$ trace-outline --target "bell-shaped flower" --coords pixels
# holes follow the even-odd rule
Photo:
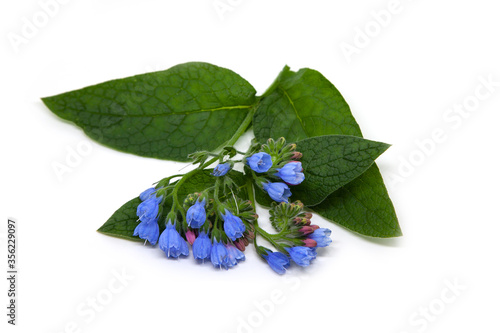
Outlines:
[[[245,256],[243,252],[238,249],[233,245],[226,245],[227,255],[227,264],[229,268],[230,268],[236,265],[239,261],[243,261],[245,260]]]
[[[156,221],[153,221],[149,222],[143,222],[139,223],[135,229],[133,234],[134,236],[138,236],[142,239],[144,239],[148,241],[153,245],[157,243],[159,235],[159,226],[157,222]]]
[[[223,243],[219,241],[214,241],[214,242],[211,249],[211,253],[210,255],[212,264],[217,268],[228,268],[227,250]]]
[[[203,260],[209,258],[211,254],[211,250],[212,246],[211,241],[208,236],[204,231],[201,231],[199,235],[196,239],[193,244],[193,255],[195,259],[198,259]]]
[[[265,191],[267,191],[270,197],[274,200],[278,202],[288,202],[288,199],[291,195],[292,194],[288,186],[284,183],[278,182],[274,183],[268,182],[263,182],[262,184]]]
[[[277,169],[277,174],[282,180],[288,184],[293,185],[297,185],[301,183],[305,178],[301,162],[298,162],[290,162],[285,165],[281,168]]]
[[[138,205],[136,213],[139,218],[142,222],[150,223],[157,223],[159,212],[159,206],[163,199],[163,196],[157,197],[153,193],[144,201]]]
[[[280,252],[277,252],[267,251],[267,255],[263,255],[263,258],[267,261],[269,265],[275,272],[279,274],[284,274],[286,271],[286,267],[287,269],[290,265],[290,261],[286,255]]]
[[[227,173],[231,168],[231,164],[229,163],[224,163],[222,164],[218,164],[214,169],[212,173],[212,175],[218,177],[226,175]]]
[[[225,209],[225,214],[221,214],[224,221],[224,231],[229,238],[233,241],[234,241],[238,238],[242,237],[244,232],[245,232],[245,226],[242,221],[239,217],[234,215],[227,209]]]
[[[296,247],[286,248],[292,259],[297,265],[305,267],[305,266],[309,266],[311,261],[316,258],[316,250],[313,248],[306,247],[302,246],[294,246]]]
[[[160,236],[159,241],[159,246],[162,251],[164,251],[168,258],[169,257],[178,258],[180,255],[189,256],[189,250],[187,242],[182,238],[170,220],[169,220],[165,229]]]
[[[205,208],[206,200],[204,199],[200,202],[201,201],[196,201],[196,203],[189,208],[186,214],[186,220],[188,225],[192,228],[199,228],[205,223],[206,219],[206,213]]]
[[[331,244],[332,241],[330,237],[331,233],[331,230],[326,228],[320,228],[316,230],[311,234],[307,237],[314,240],[317,242],[317,247],[325,247]]]
[[[155,187],[152,187],[142,192],[139,196],[139,197],[141,201],[146,201],[150,196],[154,194],[157,190]]]
[[[254,171],[258,173],[262,173],[266,172],[271,168],[273,163],[270,155],[266,153],[262,152],[254,154],[253,155],[245,159],[249,167]]]

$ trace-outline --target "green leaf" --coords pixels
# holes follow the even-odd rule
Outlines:
[[[288,142],[296,142],[311,137],[336,134],[363,137],[360,129],[350,110],[349,106],[335,86],[317,71],[305,68],[295,72],[291,71],[287,65],[263,96],[254,115],[253,123],[255,136],[259,141],[264,142],[269,138],[285,137]],[[364,174],[327,197],[319,206],[312,207],[317,213],[349,229],[362,234],[375,237],[391,237],[400,236],[401,232],[394,209],[377,166],[373,164]],[[259,194],[255,196],[260,203],[267,204],[268,200],[259,201],[263,196]]]
[[[329,196],[320,204],[311,208],[318,214],[360,234],[375,237],[385,238],[401,236],[402,234],[393,205],[389,197],[377,166],[374,163],[364,174],[355,180]]]
[[[122,206],[109,218],[105,224],[100,227],[97,231],[110,236],[136,241],[143,241],[138,237],[133,235],[134,230],[139,223],[137,220],[138,218],[136,214],[137,207],[142,201],[137,197],[126,203]]]
[[[97,231],[107,235],[134,241],[144,241],[138,237],[133,235],[134,230],[139,223],[136,213],[137,207],[142,201],[137,197],[129,201],[119,208]],[[193,175],[189,178],[179,187],[178,196],[181,205],[187,195],[196,192],[200,192],[213,185],[215,181],[215,177],[211,175],[212,169],[207,169]],[[241,189],[246,183],[246,178],[242,173],[232,170],[228,174]],[[166,200],[163,207],[163,215],[159,218],[160,232],[164,230],[165,227],[163,222],[171,207],[171,200]],[[243,199],[247,199],[246,189],[238,195]]]
[[[373,164],[375,159],[385,151],[389,146],[388,144],[363,139],[359,137],[339,135],[331,135],[308,138],[297,142],[297,150],[303,152],[303,156],[301,160],[306,181],[299,185],[292,188],[293,200],[300,200],[307,206],[317,205],[321,202],[329,195],[362,174]]]
[[[237,74],[227,69],[205,63],[193,62],[178,65],[164,71],[154,72],[106,82],[100,84],[42,99],[46,106],[58,116],[71,122],[82,128],[88,136],[103,144],[116,149],[142,156],[181,161],[188,161],[187,155],[198,150],[212,151],[218,148],[233,136],[255,102],[255,89],[245,80]]]

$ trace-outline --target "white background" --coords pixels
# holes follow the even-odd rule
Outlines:
[[[222,0],[232,8],[220,16],[212,1],[65,1],[45,23],[39,1],[27,0],[1,3],[1,157],[1,267],[6,270],[6,221],[9,216],[17,220],[19,241],[18,327],[6,325],[7,283],[3,277],[0,284],[1,324],[12,332],[126,332],[131,331],[238,332],[319,331],[326,332],[499,332],[499,296],[499,161],[498,134],[500,95],[499,5],[493,0],[401,0],[397,11],[381,26],[371,14],[389,8],[390,0],[284,1]],[[308,269],[291,268],[286,277],[276,275],[248,248],[246,261],[230,271],[218,271],[208,264],[201,266],[190,260],[167,260],[160,249],[109,237],[94,232],[120,205],[160,179],[179,170],[184,164],[143,158],[114,151],[89,140],[79,128],[60,120],[41,104],[39,98],[122,77],[162,69],[187,61],[205,61],[237,71],[262,93],[286,63],[294,70],[304,67],[316,68],[335,84],[347,100],[366,138],[394,144],[378,161],[397,211],[405,237],[389,240],[369,240],[315,216],[313,222],[332,229],[333,242]],[[59,180],[53,169],[54,163],[65,163],[69,151],[84,146],[92,151]],[[36,17],[40,27],[16,47],[9,39],[22,35],[24,26]],[[472,111],[461,116],[448,110],[465,102]],[[106,303],[95,312],[87,303],[96,296]],[[124,271],[133,278],[122,284],[113,277]],[[340,46],[357,47],[356,53],[347,58]],[[489,93],[481,78],[497,81]],[[434,131],[442,132],[439,142],[429,143]],[[364,41],[358,30],[371,29]],[[460,284],[458,290],[451,290],[449,284]],[[416,142],[427,142],[423,149]],[[474,97],[478,90],[483,100]]]

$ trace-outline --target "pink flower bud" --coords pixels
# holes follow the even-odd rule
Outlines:
[[[317,246],[317,242],[315,240],[308,238],[304,240],[301,240],[304,242],[304,246],[309,247],[315,247]]]
[[[237,248],[241,251],[245,251],[245,246],[242,240],[243,239],[239,239],[236,241],[232,243],[235,245],[236,249]]]
[[[304,235],[310,234],[314,232],[314,229],[310,226],[305,226],[301,228],[300,227],[299,232],[300,232]]]
[[[189,244],[192,245],[193,245],[194,242],[196,238],[196,236],[193,230],[192,231],[191,229],[186,232],[186,238]]]

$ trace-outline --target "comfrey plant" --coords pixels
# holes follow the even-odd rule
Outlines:
[[[309,266],[323,248],[331,244],[331,230],[311,224],[312,212],[355,232],[369,237],[393,237],[402,235],[395,212],[379,171],[374,162],[390,145],[364,139],[348,105],[335,87],[318,72],[307,68],[294,72],[286,66],[263,95],[257,96],[254,88],[239,75],[227,69],[205,63],[194,62],[175,66],[167,70],[107,82],[43,99],[46,106],[57,115],[80,126],[87,135],[112,148],[141,156],[180,161],[190,161],[196,167],[185,174],[172,175],[159,181],[117,210],[98,231],[107,235],[148,243],[159,248],[169,259],[190,256],[201,262],[211,262],[214,267],[228,269],[245,260],[244,252],[251,244],[275,272],[283,274],[290,265]],[[275,232],[268,232],[260,227],[256,209],[257,204],[270,208],[270,222]],[[246,151],[235,150],[234,144],[248,130],[256,136]],[[54,169],[59,176],[65,173],[66,169]],[[261,246],[260,240],[265,240],[268,247]]]
[[[218,155],[207,152],[198,152],[191,155],[195,164],[199,164],[198,170],[202,170],[216,159],[218,164],[209,173],[213,182],[202,191],[188,194],[180,207],[178,191],[185,176],[169,177],[158,182],[156,186],[148,189],[139,195],[140,203],[137,207],[138,224],[132,234],[154,245],[159,242],[159,247],[170,259],[189,255],[189,243],[192,247],[193,257],[200,262],[210,261],[215,267],[229,269],[245,259],[244,250],[253,241],[258,252],[276,272],[282,274],[292,261],[301,266],[308,266],[316,256],[316,248],[328,246],[331,242],[330,235],[331,231],[311,224],[312,213],[304,211],[304,205],[299,201],[288,203],[292,193],[290,187],[301,184],[305,178],[300,160],[302,154],[296,151],[296,144],[286,144],[285,138],[280,138],[277,142],[270,138],[265,145],[253,144],[245,154],[230,147],[226,148]],[[271,204],[271,222],[277,233],[272,235],[259,227],[255,210],[254,186],[267,194],[275,202]],[[262,237],[272,244],[277,252],[257,245],[257,236]],[[245,184],[239,178],[239,173],[229,172],[238,163],[243,164]],[[280,266],[273,258],[280,253],[283,262]],[[159,231],[162,223],[164,228],[161,235]],[[206,162],[213,155],[214,160]]]

